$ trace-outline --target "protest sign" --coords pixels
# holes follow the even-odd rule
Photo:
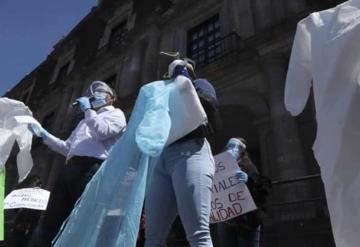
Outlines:
[[[216,223],[223,222],[256,209],[256,206],[245,183],[239,181],[235,174],[236,172],[240,170],[236,161],[230,153],[224,152],[214,157],[216,167],[212,190],[211,210],[210,219],[210,223]]]
[[[50,192],[49,191],[38,188],[24,188],[26,189],[21,189],[12,191],[8,196],[6,196],[4,203],[4,209],[26,208],[40,210],[46,210],[50,194]]]

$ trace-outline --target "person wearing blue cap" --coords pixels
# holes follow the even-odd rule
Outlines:
[[[56,152],[61,154],[66,157],[66,164],[59,175],[51,192],[47,209],[39,232],[41,240],[41,246],[49,246],[59,230],[61,225],[71,212],[75,203],[82,193],[85,187],[102,163],[107,157],[112,146],[118,139],[124,131],[126,126],[126,120],[123,112],[119,109],[114,107],[113,104],[116,99],[116,94],[106,83],[99,81],[93,81],[83,96],[77,99],[72,106],[79,106],[84,113],[84,117],[79,123],[68,139],[64,141],[51,134],[39,125],[34,124],[30,124],[29,128],[36,136],[41,137],[46,145]]]
[[[203,125],[166,147],[163,151],[150,179],[145,202],[145,247],[166,246],[167,235],[176,216],[179,215],[184,227],[188,241],[192,247],[198,246],[211,247],[213,246],[210,234],[209,223],[211,196],[211,190],[215,168],[214,160],[210,146],[206,138],[212,134],[220,128],[220,118],[218,110],[218,105],[215,90],[211,84],[205,79],[196,79],[193,69],[193,65],[184,59],[175,59],[169,66],[167,77],[171,79],[181,76],[185,76],[191,80],[208,118],[208,123]]]

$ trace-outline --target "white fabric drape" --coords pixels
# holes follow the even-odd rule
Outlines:
[[[317,134],[313,148],[315,156],[320,166],[322,179],[324,183],[335,241],[338,247],[359,247],[360,239],[358,232],[360,217],[358,210],[360,203],[360,154],[359,150],[360,144],[360,28],[360,0],[353,0],[331,9],[315,13],[299,22],[293,46],[285,88],[285,105],[292,115],[298,115],[304,108],[310,93],[311,85],[313,89],[316,110]]]
[[[20,122],[16,119],[23,117],[31,117],[32,113],[27,106],[25,106],[22,102],[2,97],[0,100],[0,169],[2,169],[9,157],[11,151],[16,141],[19,147],[19,152],[17,155],[17,165],[19,177],[19,182],[26,178],[27,175],[30,171],[33,166],[33,163],[30,151],[31,151],[32,139],[32,133],[28,129],[26,123]]]

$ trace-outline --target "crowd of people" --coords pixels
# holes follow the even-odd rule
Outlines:
[[[153,172],[147,187],[144,210],[141,221],[145,228],[144,239],[144,245],[148,247],[155,246],[166,246],[167,236],[176,217],[179,216],[184,227],[187,240],[191,246],[213,246],[210,230],[209,218],[211,209],[212,185],[215,169],[214,158],[207,138],[221,129],[221,118],[215,90],[211,83],[206,79],[196,78],[193,63],[186,59],[175,59],[169,66],[168,80],[174,79],[178,76],[184,76],[191,81],[207,117],[208,121],[189,133],[164,148]],[[84,114],[84,118],[80,121],[67,140],[62,140],[56,137],[40,126],[35,124],[29,124],[29,129],[54,151],[65,156],[65,164],[51,192],[46,212],[35,232],[36,246],[51,246],[53,240],[64,222],[69,216],[76,202],[83,192],[86,186],[108,155],[112,146],[122,135],[126,130],[126,120],[124,114],[120,109],[112,106],[116,99],[116,92],[105,83],[100,81],[94,81],[82,96],[73,105],[79,107]],[[246,141],[240,137],[230,138],[223,151],[229,152],[238,163],[240,169],[234,176],[242,183],[246,183],[257,205],[257,210],[245,214],[225,222],[218,223],[216,233],[219,246],[259,246],[261,227],[264,216],[264,200],[269,191],[263,188],[265,183],[270,184],[269,180],[260,175],[256,167],[252,162],[246,149]]]
[[[360,144],[358,127],[360,122],[358,107],[360,103],[359,76],[359,53],[357,35],[360,22],[359,14],[360,0],[350,0],[331,9],[313,13],[298,23],[285,86],[284,105],[291,115],[295,116],[301,113],[307,104],[309,96],[313,96],[316,110],[317,132],[313,150],[321,170],[321,176],[324,186],[335,243],[339,246],[349,247],[358,246],[359,237],[357,233],[359,217],[356,213],[360,200],[358,190],[360,182],[359,170],[357,165],[360,157],[356,149]],[[136,202],[139,209],[135,217],[143,227],[140,232],[138,243],[147,247],[166,246],[167,236],[176,217],[179,216],[184,227],[187,241],[194,247],[228,246],[259,247],[265,214],[265,202],[271,188],[271,181],[266,177],[261,175],[250,157],[245,140],[235,133],[229,139],[222,152],[230,156],[238,166],[238,170],[232,176],[231,184],[241,183],[246,184],[256,205],[256,209],[215,224],[215,231],[210,234],[212,187],[216,170],[213,154],[207,138],[221,130],[221,116],[215,90],[211,83],[206,79],[197,78],[191,60],[178,58],[170,63],[166,79],[170,82],[181,76],[190,81],[196,91],[198,98],[207,117],[207,121],[196,128],[157,150],[161,152],[146,184],[145,200],[142,194],[141,203]],[[43,218],[34,233],[38,242],[35,246],[50,246],[64,221],[78,208],[76,203],[82,200],[87,187],[111,157],[111,149],[130,132],[123,112],[113,106],[117,94],[105,82],[94,81],[83,95],[72,104],[83,110],[84,116],[68,139],[64,141],[54,136],[37,124],[29,124],[29,129],[54,151],[66,157],[65,164],[51,192],[48,206]],[[23,234],[26,243],[39,216],[30,210],[17,210],[16,217],[18,223],[10,230],[15,234]],[[103,218],[126,219],[124,212],[113,212],[109,215],[100,210]],[[18,187],[41,184],[37,177],[33,180]],[[25,245],[20,239],[10,237],[10,242]],[[163,112],[167,112],[168,106],[155,106]],[[163,119],[159,118],[155,122],[160,126]],[[144,200],[144,209],[140,220],[140,213]],[[131,226],[138,223],[126,221]],[[113,177],[120,174],[109,174]],[[211,238],[215,235],[216,242]],[[88,230],[87,234],[94,234]]]

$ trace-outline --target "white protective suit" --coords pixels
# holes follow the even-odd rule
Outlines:
[[[0,171],[4,166],[16,141],[18,145],[20,150],[17,156],[17,165],[19,177],[19,182],[26,178],[31,169],[33,165],[32,157],[30,152],[32,143],[32,134],[27,127],[27,123],[22,123],[17,121],[17,118],[22,117],[28,117],[28,119],[32,119],[32,113],[27,106],[25,106],[22,102],[2,97],[0,100]]]
[[[311,85],[313,87],[316,111],[316,117],[318,126],[316,140],[313,147],[315,156],[320,166],[322,179],[324,183],[335,241],[338,247],[358,247],[360,243],[360,235],[358,229],[360,225],[360,214],[358,210],[360,203],[360,149],[360,98],[360,0],[352,0],[334,8],[312,14],[298,23],[289,66],[285,89],[285,106],[292,115],[298,115],[304,108],[310,93]]]

